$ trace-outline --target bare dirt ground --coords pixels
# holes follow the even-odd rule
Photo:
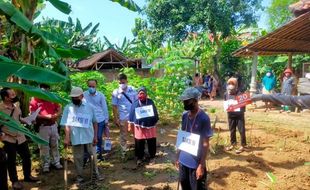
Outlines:
[[[214,120],[217,115],[218,121],[214,130],[214,136],[211,142],[211,151],[208,157],[208,185],[210,190],[240,190],[255,189],[260,190],[264,189],[285,190],[310,190],[310,149],[310,114],[290,113],[290,114],[274,111],[265,113],[260,110],[250,111],[246,111],[246,122],[248,150],[238,155],[233,151],[231,152],[224,151],[224,147],[228,145],[229,139],[226,114],[222,111],[222,101],[202,101],[201,106],[210,113],[211,120]],[[154,165],[145,164],[142,168],[136,169],[133,157],[133,151],[128,152],[127,159],[122,161],[120,151],[118,149],[118,129],[112,129],[113,143],[114,149],[106,159],[106,161],[99,163],[99,168],[105,179],[97,184],[97,186],[87,185],[79,189],[108,189],[112,190],[125,189],[150,190],[154,189],[158,190],[163,189],[177,189],[177,172],[174,167],[173,162],[175,159],[175,151],[174,144],[176,140],[176,134],[179,121],[162,122],[158,127],[158,146],[156,164]],[[29,184],[25,183],[26,189],[37,190],[52,190],[63,189],[63,171],[52,171],[51,173],[42,175],[38,173],[38,162],[34,161],[34,168],[37,168],[32,172],[41,178],[42,182],[38,184]],[[78,189],[74,184],[74,172],[73,163],[69,162],[69,185],[70,189]],[[270,172],[277,178],[273,183],[265,173]],[[85,168],[85,174],[89,174],[89,168]],[[22,170],[19,166],[19,174]]]

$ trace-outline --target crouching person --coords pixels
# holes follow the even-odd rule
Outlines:
[[[97,165],[97,160],[95,154],[95,147],[97,143],[97,123],[94,112],[93,108],[87,103],[82,101],[83,97],[83,90],[78,87],[74,87],[71,91],[70,95],[72,102],[65,107],[61,121],[61,125],[65,127],[65,137],[64,142],[65,146],[72,145],[74,162],[75,164],[77,176],[76,183],[80,184],[84,182],[83,173],[83,166],[84,148],[89,154],[93,156],[94,168],[93,166],[92,176],[98,180],[102,180],[102,178],[100,177]]]
[[[157,109],[153,101],[147,97],[147,92],[146,88],[142,87],[138,91],[138,99],[132,104],[130,113],[129,114],[129,123],[128,127],[129,131],[133,131],[135,139],[135,155],[137,158],[137,166],[140,166],[144,157],[145,140],[148,145],[148,149],[150,157],[150,164],[155,164],[156,144],[156,124],[159,119]]]
[[[178,133],[178,142],[180,142],[180,146],[177,142],[178,151],[177,150],[176,165],[177,169],[179,169],[179,179],[182,189],[187,190],[204,190],[207,188],[206,181],[207,174],[206,171],[206,158],[209,148],[209,139],[214,134],[210,125],[210,118],[203,110],[199,108],[198,101],[202,94],[195,88],[191,87],[185,90],[180,97],[183,102],[185,111],[182,116],[182,126]]]

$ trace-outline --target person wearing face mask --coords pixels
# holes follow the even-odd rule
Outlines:
[[[57,120],[61,113],[61,108],[59,104],[51,102],[34,97],[31,99],[29,108],[30,112],[34,112],[38,109],[40,109],[39,113],[36,119],[36,124],[39,129],[39,135],[44,139],[50,143],[48,146],[44,145],[39,145],[40,151],[40,156],[42,160],[42,167],[43,173],[48,173],[50,170],[51,161],[50,157],[52,157],[52,165],[58,170],[64,169],[60,163],[59,144],[58,139],[59,141],[58,127]],[[46,84],[40,84],[40,88],[44,91],[49,91],[50,86]]]
[[[271,70],[268,70],[265,76],[263,77],[262,82],[263,90],[262,88],[262,93],[265,94],[272,94],[274,93],[274,89],[276,85],[276,79],[274,75]],[[266,107],[265,111],[266,111],[270,110],[272,105],[271,104],[270,102],[265,102],[265,107]]]
[[[96,89],[97,85],[97,80],[93,79],[91,79],[87,81],[88,86],[88,90],[84,92],[84,100],[88,103],[93,107],[95,111],[95,115],[98,123],[98,130],[97,137],[98,141],[96,149],[98,159],[101,160],[103,159],[102,154],[102,141],[103,135],[104,133],[107,138],[109,137],[108,128],[109,116],[106,99],[105,95],[100,92]]]
[[[137,158],[137,166],[139,166],[143,163],[144,153],[145,141],[147,142],[150,159],[150,164],[155,164],[156,144],[156,124],[159,119],[157,109],[154,103],[147,95],[147,91],[145,87],[138,88],[138,99],[132,104],[131,109],[129,114],[128,129],[129,131],[133,131],[135,140],[135,155]]]
[[[240,134],[241,140],[241,147],[235,151],[237,152],[235,153],[239,154],[245,150],[246,144],[245,122],[244,114],[245,110],[245,107],[240,107],[242,108],[237,109],[232,112],[227,112],[228,118],[228,122],[230,133],[230,141],[231,145],[229,147],[225,147],[227,151],[230,151],[234,149],[237,143],[236,134],[236,129],[237,127]],[[238,89],[238,80],[235,78],[229,78],[227,82],[227,91],[224,95],[224,101],[228,104],[227,107],[236,103],[236,96],[242,94]]]
[[[136,100],[137,100],[137,93],[135,89],[131,86],[128,85],[127,77],[125,74],[121,73],[118,77],[119,83],[119,88],[114,90],[112,94],[112,102],[113,116],[114,124],[118,127],[120,128],[120,145],[122,149],[122,157],[124,157],[126,153],[127,147],[127,143],[128,137],[127,130],[129,115],[132,103]]]
[[[16,164],[16,157],[18,152],[22,160],[22,165],[24,177],[24,182],[36,182],[39,180],[31,175],[31,156],[26,138],[22,133],[9,130],[9,128],[5,126],[2,126],[2,131],[4,135],[3,135],[1,139],[4,144],[4,149],[7,155],[8,163],[7,167],[10,179],[11,180],[13,189],[23,189],[23,184],[19,181],[17,173]],[[0,92],[1,97],[3,102],[0,103],[0,111],[4,112],[13,118],[17,122],[27,123],[21,117],[21,110],[17,103],[19,100],[14,90],[9,88],[3,88]]]
[[[294,86],[295,86],[295,80],[293,76],[292,77],[293,73],[292,70],[289,68],[287,68],[284,72],[283,82],[282,83],[281,94],[289,96],[292,95]],[[282,105],[282,110],[279,112],[281,112],[285,111],[290,112],[290,107],[286,105]]]
[[[94,156],[94,165],[92,173],[93,177],[98,180],[104,179],[99,175],[97,164],[97,158],[93,155],[95,155],[95,147],[97,143],[97,132],[98,128],[97,123],[95,112],[92,106],[88,103],[83,101],[83,90],[79,87],[73,87],[70,93],[72,103],[68,104],[64,109],[60,124],[65,127],[65,133],[64,144],[67,148],[71,143],[72,146],[74,162],[76,169],[77,179],[76,177],[76,182],[78,185],[84,182],[83,173],[83,168],[84,148],[88,154]]]
[[[202,94],[195,88],[191,87],[186,89],[185,89],[181,96],[180,95],[180,100],[183,101],[184,109],[185,111],[182,116],[182,122],[180,130],[186,133],[192,133],[200,136],[199,137],[197,155],[193,155],[190,151],[186,150],[182,150],[178,149],[176,159],[176,166],[179,171],[179,179],[182,189],[191,190],[205,190],[207,185],[206,182],[207,175],[206,168],[206,157],[208,153],[209,149],[209,139],[213,136],[213,132],[211,126],[209,117],[203,110],[199,108],[198,101]]]

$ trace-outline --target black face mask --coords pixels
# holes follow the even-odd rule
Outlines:
[[[12,103],[15,103],[19,101],[19,99],[16,95],[16,97],[10,99]]]
[[[188,102],[190,103],[187,102],[182,103],[184,104],[184,110],[191,111],[189,110],[194,110],[195,106],[194,102]]]
[[[75,105],[79,106],[81,104],[81,100],[79,99],[72,99],[72,103]]]

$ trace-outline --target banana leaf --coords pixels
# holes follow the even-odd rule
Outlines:
[[[58,0],[48,0],[52,5],[60,11],[66,14],[69,14],[71,11],[71,7],[68,3]]]
[[[35,142],[39,144],[47,145],[50,143],[48,142],[37,135],[32,133],[33,132],[29,131],[30,130],[22,126],[14,120],[8,115],[0,111],[0,125],[7,126],[11,132],[17,132],[15,131],[22,133],[30,138]]]
[[[63,82],[67,80],[68,78],[64,76],[45,68],[39,67],[33,65],[25,64],[20,63],[11,61],[10,62],[6,61],[1,61],[1,56],[0,58],[0,67],[1,69],[0,80],[5,81],[6,81],[9,76],[13,75],[22,78],[22,79],[34,81],[40,83],[44,82],[45,83],[50,84],[54,84]]]
[[[0,82],[0,86],[4,87],[8,87],[14,89],[22,91],[32,97],[36,97],[44,100],[62,104],[63,105],[67,104],[68,102],[67,100],[60,97],[55,94],[50,92],[44,91],[39,88],[28,85],[15,83],[5,82]]]
[[[111,0],[109,1],[115,2],[128,9],[135,12],[141,12],[141,10],[139,6],[132,0]]]

